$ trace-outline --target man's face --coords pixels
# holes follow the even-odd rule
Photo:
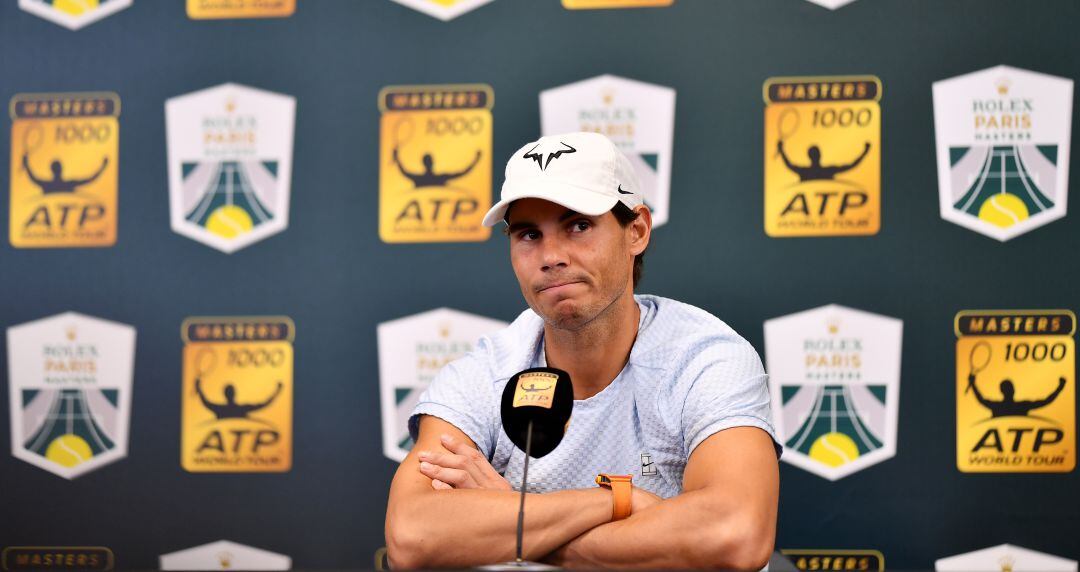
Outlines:
[[[508,216],[511,263],[527,304],[550,325],[563,329],[576,330],[587,324],[607,309],[632,286],[632,269],[634,256],[641,250],[635,248],[632,237],[632,226],[624,228],[610,211],[598,216],[583,215],[551,202],[539,199],[521,199],[513,203]]]

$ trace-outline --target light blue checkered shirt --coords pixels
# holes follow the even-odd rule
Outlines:
[[[607,388],[586,400],[575,400],[568,430],[560,445],[549,455],[529,462],[529,492],[547,492],[594,487],[596,473],[633,474],[633,483],[666,499],[681,493],[686,460],[697,445],[716,432],[736,426],[760,427],[778,442],[772,424],[767,377],[753,347],[719,319],[698,308],[659,296],[635,296],[641,310],[639,331],[626,366]],[[409,420],[410,435],[416,440],[420,414],[442,418],[468,435],[502,475],[519,490],[524,453],[515,447],[502,429],[500,413],[501,396],[508,379],[520,370],[544,365],[542,318],[527,309],[508,328],[481,339],[474,351],[442,369],[421,397]]]

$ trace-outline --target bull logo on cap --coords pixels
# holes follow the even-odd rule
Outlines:
[[[542,171],[545,171],[547,166],[550,165],[551,161],[560,157],[565,154],[577,153],[577,150],[564,142],[559,143],[566,148],[547,153],[547,158],[546,162],[543,160],[544,152],[536,153],[535,150],[542,144],[539,143],[522,156],[526,159],[533,159],[540,167]]]

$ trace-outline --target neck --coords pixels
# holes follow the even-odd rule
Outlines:
[[[637,335],[640,316],[640,310],[631,291],[619,298],[588,324],[577,330],[558,329],[548,324],[544,325],[545,355],[548,365],[566,371],[571,377],[575,400],[588,399],[608,386],[622,370],[628,359]]]

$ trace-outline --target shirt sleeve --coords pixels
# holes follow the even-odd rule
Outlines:
[[[465,433],[487,457],[491,457],[494,446],[494,425],[499,419],[491,379],[475,354],[470,354],[445,366],[436,376],[428,388],[421,396],[408,421],[409,434],[415,442],[418,437],[420,415],[430,415],[442,419]]]
[[[741,341],[734,343],[729,341],[703,350],[699,356],[699,373],[688,392],[683,406],[682,427],[687,458],[698,445],[710,436],[722,430],[734,427],[756,427],[765,431],[773,441],[779,459],[782,449],[773,426],[767,376],[757,353],[748,342]]]

